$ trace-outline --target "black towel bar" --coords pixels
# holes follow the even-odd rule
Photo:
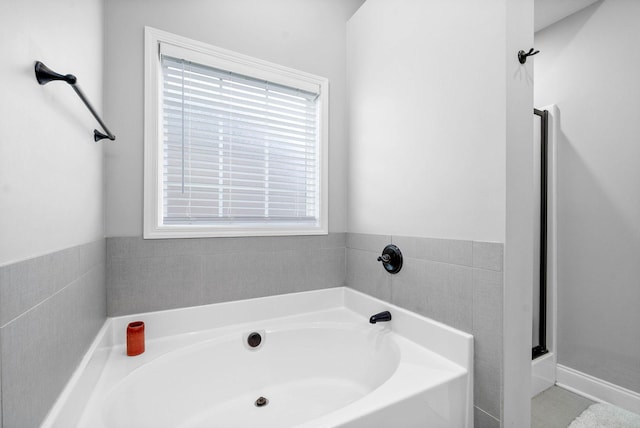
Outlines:
[[[94,139],[96,142],[106,138],[110,140],[115,140],[115,136],[111,133],[87,99],[84,94],[77,85],[77,79],[73,74],[62,75],[53,71],[40,61],[36,61],[35,68],[36,79],[41,86],[55,80],[60,80],[64,81],[70,85],[78,95],[89,110],[101,126],[105,133],[99,131],[94,128]]]

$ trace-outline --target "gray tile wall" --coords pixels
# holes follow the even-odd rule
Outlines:
[[[213,303],[345,285],[346,269],[346,233],[333,233],[328,235],[315,236],[221,238],[146,240],[139,237],[115,237],[107,239],[107,304],[109,316],[114,316]]]
[[[449,325],[474,335],[474,380],[475,427],[500,427],[502,388],[502,363],[503,245],[498,243],[348,233],[347,238],[347,286],[361,291]],[[386,272],[377,260],[383,249],[389,242],[397,245],[403,253],[403,269],[393,276]]]
[[[62,390],[106,319],[106,301],[105,272],[106,248],[105,239],[17,263],[0,267],[0,346],[2,405],[2,427],[7,428],[34,428],[39,426]]]
[[[26,428],[39,426],[108,315],[113,316],[346,285],[473,334],[475,338],[475,422],[478,427],[499,427],[502,397],[502,244],[408,237],[337,233],[324,236],[151,240],[131,237],[102,240],[0,268],[0,380],[2,387],[2,419],[4,428]],[[397,275],[387,274],[376,259],[388,242],[398,245],[404,253],[404,267]]]

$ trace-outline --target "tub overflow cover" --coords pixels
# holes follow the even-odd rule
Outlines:
[[[247,341],[249,346],[253,348],[259,346],[262,340],[262,338],[260,334],[256,332],[252,332],[248,337]]]
[[[255,402],[255,406],[258,407],[262,407],[268,404],[268,399],[264,397],[259,397]]]

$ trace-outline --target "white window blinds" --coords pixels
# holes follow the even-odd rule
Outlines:
[[[168,56],[161,55],[162,76],[163,184],[163,210],[162,221],[164,225],[201,224],[265,224],[278,223],[315,224],[319,217],[319,181],[318,94],[257,79]]]

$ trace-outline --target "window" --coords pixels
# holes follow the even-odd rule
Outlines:
[[[146,27],[145,36],[145,201],[144,238],[327,234],[327,115],[328,83],[326,79]]]

